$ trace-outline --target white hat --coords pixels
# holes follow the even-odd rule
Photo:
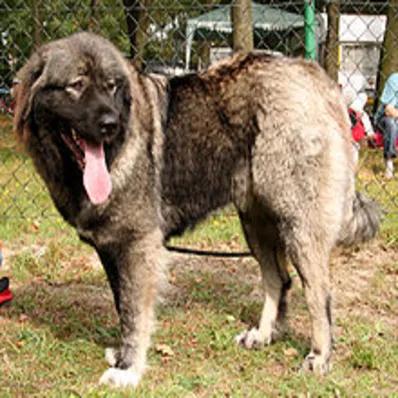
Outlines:
[[[352,109],[355,111],[359,112],[363,112],[365,106],[367,102],[368,97],[367,94],[362,92],[363,93],[359,93],[358,95],[351,104],[350,107]]]

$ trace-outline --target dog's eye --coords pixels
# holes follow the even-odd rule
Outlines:
[[[66,90],[69,92],[71,92],[74,94],[80,94],[83,90],[85,86],[83,79],[79,79],[70,83],[66,86]]]
[[[115,81],[112,80],[107,82],[107,89],[111,95],[115,95],[118,87]]]

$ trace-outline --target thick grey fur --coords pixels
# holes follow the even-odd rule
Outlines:
[[[290,280],[286,266],[289,260],[301,276],[312,321],[312,347],[303,367],[323,373],[328,370],[332,339],[330,287],[328,266],[331,249],[338,243],[352,244],[373,238],[378,228],[381,213],[373,202],[354,192],[355,167],[347,111],[338,88],[317,64],[298,59],[251,55],[237,55],[200,73],[170,79],[141,73],[128,63],[114,46],[102,38],[85,32],[45,45],[36,52],[18,74],[16,131],[23,140],[57,207],[65,219],[76,228],[81,238],[97,250],[107,273],[120,317],[122,341],[120,347],[106,355],[112,367],[105,372],[101,381],[119,386],[136,385],[144,371],[154,317],[155,302],[168,259],[164,244],[169,237],[192,227],[211,212],[231,202],[236,206],[249,247],[261,266],[265,296],[264,310],[258,327],[240,334],[236,340],[248,349],[272,342],[276,324],[282,317]],[[73,155],[59,137],[60,130],[67,134],[72,127],[83,137],[94,142],[105,141],[107,159],[113,182],[112,196],[103,204],[96,206],[90,203],[82,185],[82,175]],[[102,135],[98,122],[104,114],[116,115],[118,123],[108,134]],[[74,95],[73,82],[82,75],[86,78],[84,92]],[[115,80],[117,91],[109,90]]]

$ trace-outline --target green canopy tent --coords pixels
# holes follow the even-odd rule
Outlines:
[[[185,65],[186,70],[189,69],[191,57],[192,45],[196,32],[199,31],[207,33],[215,32],[228,34],[232,34],[232,27],[230,15],[231,13],[231,4],[221,6],[216,9],[187,21],[186,32]],[[260,4],[253,2],[252,7],[253,25],[254,29],[266,31],[284,31],[299,28],[304,28],[304,19],[303,15],[292,13],[267,5]]]

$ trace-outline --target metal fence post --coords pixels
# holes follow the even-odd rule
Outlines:
[[[305,0],[304,7],[304,21],[305,43],[305,58],[308,59],[314,60],[316,56],[316,49],[315,26],[315,4],[314,0]]]

